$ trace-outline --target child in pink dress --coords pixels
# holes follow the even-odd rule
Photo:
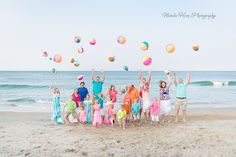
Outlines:
[[[79,119],[81,123],[85,126],[86,122],[86,113],[84,109],[84,106],[82,105],[80,105],[79,115]]]
[[[154,101],[152,103],[150,107],[151,115],[151,121],[152,119],[151,124],[152,124],[156,122],[159,123],[159,119],[158,115],[160,108],[160,100],[156,98],[154,98]]]
[[[113,122],[115,119],[114,105],[110,102],[109,102],[107,106],[106,115],[106,124],[110,125],[111,124],[113,128]]]
[[[96,99],[95,102],[95,103],[93,107],[94,116],[93,119],[93,124],[96,128],[98,124],[99,125],[101,126],[102,124],[102,120],[100,105]]]

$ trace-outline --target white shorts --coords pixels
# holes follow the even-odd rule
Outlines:
[[[140,114],[135,115],[133,114],[134,121],[135,120],[139,120],[140,118]]]
[[[160,115],[169,115],[171,111],[171,104],[170,100],[161,100],[160,103]]]
[[[158,115],[154,116],[155,115],[151,115],[151,118],[152,122],[159,122],[159,118]]]

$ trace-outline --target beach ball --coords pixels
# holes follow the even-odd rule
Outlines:
[[[196,44],[194,44],[193,43],[192,48],[194,51],[198,51],[199,50],[199,46]]]
[[[170,71],[168,70],[164,70],[164,73],[167,75],[171,74],[170,73]]]
[[[89,43],[91,45],[95,45],[96,43],[96,39],[94,38],[90,40]]]
[[[115,60],[115,56],[109,56],[108,59],[110,62],[114,62]]]
[[[54,56],[54,60],[56,63],[60,63],[62,60],[62,56],[58,54],[57,54]]]
[[[146,51],[148,50],[149,46],[148,42],[145,41],[141,43],[140,48],[141,50]]]
[[[78,80],[82,80],[83,79],[83,75],[79,75],[78,78]]]
[[[126,72],[127,71],[129,70],[128,66],[124,66],[123,68]]]
[[[70,63],[74,63],[75,62],[74,58],[71,58],[70,61]]]
[[[142,59],[142,63],[146,66],[147,66],[151,65],[152,61],[152,58],[151,57],[147,55],[148,56],[146,56]]]
[[[74,38],[74,42],[79,43],[81,42],[81,37],[79,36],[75,36]]]
[[[45,51],[44,50],[43,55],[44,57],[48,57],[48,53]]]
[[[75,62],[74,65],[75,67],[79,67],[81,65],[77,62]]]
[[[54,68],[52,68],[52,73],[55,74],[56,73],[56,69]]]
[[[117,40],[118,43],[121,44],[125,44],[126,42],[126,38],[123,36],[119,36]]]
[[[166,47],[166,51],[169,53],[173,53],[175,50],[175,46],[172,44],[168,44]]]
[[[78,53],[81,54],[85,51],[84,50],[83,47],[79,47],[78,49]]]

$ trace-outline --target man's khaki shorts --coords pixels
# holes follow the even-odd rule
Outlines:
[[[178,109],[182,110],[186,110],[187,108],[187,99],[178,99],[177,97],[176,102],[176,107],[177,111]]]

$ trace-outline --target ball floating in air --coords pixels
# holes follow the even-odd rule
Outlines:
[[[75,62],[74,58],[71,58],[70,61],[70,63],[74,63]]]
[[[78,80],[83,80],[83,75],[79,75],[78,78]]]
[[[148,50],[149,46],[148,42],[145,41],[141,43],[140,48],[141,50],[146,51]]]
[[[117,40],[118,43],[121,44],[125,44],[126,42],[126,38],[124,36],[120,35]]]
[[[62,61],[62,56],[58,54],[57,53],[54,57],[54,62],[59,63]]]
[[[151,65],[152,61],[152,58],[151,57],[147,55],[148,56],[146,56],[142,59],[142,63],[146,66],[147,66]]]
[[[128,66],[124,66],[123,68],[126,72],[127,71],[129,70]]]
[[[172,44],[168,44],[166,47],[166,51],[169,53],[173,53],[175,50],[175,46]]]
[[[51,68],[53,69],[51,70],[54,75],[56,73],[56,69],[55,68]]]
[[[96,39],[94,38],[92,38],[89,42],[90,45],[95,45],[96,43]]]
[[[199,46],[196,44],[194,44],[193,43],[192,48],[194,51],[198,51],[199,50]]]
[[[45,50],[43,53],[43,57],[48,57],[48,54]]]
[[[83,47],[79,47],[78,49],[78,53],[81,54],[85,51],[84,50]]]
[[[115,56],[109,56],[108,59],[110,62],[114,62],[115,60]]]
[[[81,37],[79,36],[75,36],[74,38],[74,42],[79,43],[81,42]]]
[[[170,73],[170,71],[166,69],[165,71],[164,69],[164,73],[167,75],[171,74]]]
[[[74,61],[74,66],[77,67],[81,66],[80,65],[77,61],[75,63]]]

